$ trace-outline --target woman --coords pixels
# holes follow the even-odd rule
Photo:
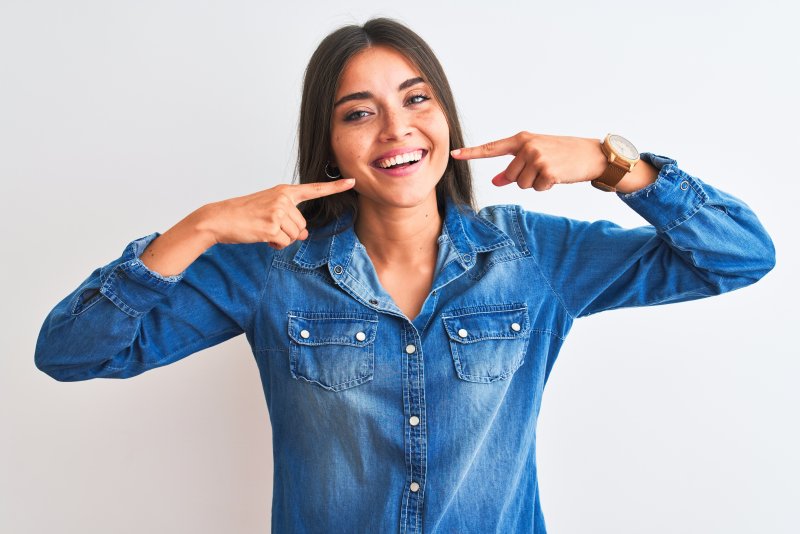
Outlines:
[[[39,368],[59,381],[130,377],[245,333],[258,363],[273,427],[274,474],[273,532],[545,532],[536,477],[535,430],[544,384],[575,318],[610,309],[689,300],[725,292],[755,282],[774,266],[774,252],[770,238],[746,204],[682,171],[674,160],[647,152],[638,157],[620,138],[594,139],[522,133],[475,148],[465,148],[453,99],[442,68],[423,39],[395,21],[379,19],[337,30],[320,43],[307,68],[301,108],[298,183],[204,205],[167,230],[131,242],[120,257],[94,272],[50,312],[39,335],[35,359]],[[513,205],[492,206],[475,213],[468,158],[513,154],[515,158],[492,183],[544,190],[555,184],[591,181],[600,188],[613,191],[652,225],[628,230],[606,221],[590,223],[534,213]]]

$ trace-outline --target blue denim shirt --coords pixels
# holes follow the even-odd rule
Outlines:
[[[728,291],[753,283],[774,267],[773,243],[751,210],[739,200],[680,170],[674,160],[645,152],[642,157],[660,169],[656,183],[620,198],[651,225],[627,230],[607,221],[585,222],[527,211],[516,205],[489,206],[477,213],[446,204],[434,283],[417,318],[407,319],[384,289],[347,216],[278,252],[264,243],[213,246],[180,275],[165,277],[146,268],[138,257],[158,232],[131,242],[119,258],[98,269],[51,311],[41,329],[34,358],[38,368],[59,381],[133,377],[244,333],[250,344],[260,373],[272,425],[274,463],[273,532],[545,533],[537,483],[536,424],[545,383],[574,319],[604,310],[691,300]]]

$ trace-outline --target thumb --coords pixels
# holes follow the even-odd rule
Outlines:
[[[497,175],[492,179],[492,183],[496,186],[502,187],[510,184],[515,182],[508,180],[505,176],[505,171]]]

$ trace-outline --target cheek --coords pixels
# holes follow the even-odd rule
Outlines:
[[[440,111],[439,113],[430,115],[428,123],[428,134],[436,149],[435,160],[445,167],[449,157],[449,149],[450,141],[449,128],[446,119]]]
[[[436,108],[425,114],[424,119],[426,124],[426,128],[432,141],[438,145],[441,150],[443,144],[445,148],[449,149],[449,129],[445,115],[440,109]]]
[[[367,157],[369,153],[369,145],[361,138],[364,136],[355,136],[343,134],[333,131],[331,138],[331,142],[333,154],[337,161],[340,167],[344,166],[345,168],[364,163],[368,164]]]

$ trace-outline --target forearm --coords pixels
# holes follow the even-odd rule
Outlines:
[[[527,212],[522,232],[535,240],[530,247],[539,267],[571,316],[578,317],[616,308],[653,305],[697,299],[741,288],[758,280],[774,267],[775,251],[770,237],[751,209],[739,199],[707,184],[680,169],[675,160],[652,154],[645,154],[642,160],[660,169],[658,186],[617,196],[650,224],[636,228],[623,228],[607,220],[588,222]]]
[[[142,253],[140,257],[141,262],[149,269],[163,276],[174,276],[181,273],[209,248],[215,244],[213,236],[205,227],[205,208],[200,208],[187,216],[154,240],[149,245]]]

